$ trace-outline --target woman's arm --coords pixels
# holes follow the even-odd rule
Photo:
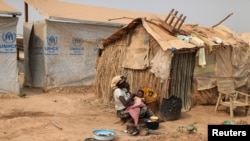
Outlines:
[[[119,99],[125,107],[128,107],[131,103],[133,99],[135,96],[134,94],[131,94],[128,100],[126,101],[124,97],[125,96],[120,96]]]

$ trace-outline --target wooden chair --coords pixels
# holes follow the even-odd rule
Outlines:
[[[236,91],[234,85],[234,80],[231,78],[225,78],[217,80],[217,86],[219,94],[216,105],[215,110],[216,111],[218,110],[218,106],[221,105],[228,107],[229,107],[230,111],[230,117],[234,118],[234,110],[238,107],[245,107],[245,116],[247,116],[249,107],[250,106],[249,99],[250,95],[247,94],[242,92]]]

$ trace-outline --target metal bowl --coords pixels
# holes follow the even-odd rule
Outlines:
[[[113,140],[116,134],[116,132],[112,130],[104,129],[96,129],[98,130],[94,130],[93,133],[95,139],[104,141],[108,141]]]

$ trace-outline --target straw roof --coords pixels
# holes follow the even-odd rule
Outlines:
[[[208,27],[204,27],[196,25],[184,25],[183,28],[186,31],[190,33],[193,33],[197,35],[204,40],[207,45],[210,46],[214,46],[219,45],[213,41],[213,38],[216,37],[222,40],[224,45],[233,45],[245,43],[234,31],[223,25],[220,25],[216,27],[212,28]]]
[[[246,42],[249,44],[250,44],[250,33],[241,33],[239,36]]]

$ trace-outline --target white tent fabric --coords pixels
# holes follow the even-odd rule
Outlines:
[[[30,35],[28,34],[24,34],[24,38],[28,38],[31,40],[26,41],[25,48],[27,48],[24,53],[29,56],[25,64],[26,76],[24,83],[24,85],[35,87],[40,87],[46,90],[53,88],[64,87],[69,87],[88,86],[93,85],[94,80],[96,72],[95,70],[99,47],[100,40],[108,36],[120,27],[94,25],[82,23],[76,23],[53,21],[46,20],[42,21],[34,23],[33,28],[24,28],[27,30],[33,30]],[[25,33],[29,33],[29,31],[25,31]]]
[[[0,43],[0,56],[1,60],[0,67],[0,92],[6,93],[10,93],[19,94],[19,88],[18,75],[18,71],[16,55],[17,50],[16,47],[16,26],[18,21],[18,17],[0,17],[0,36],[1,34]]]

